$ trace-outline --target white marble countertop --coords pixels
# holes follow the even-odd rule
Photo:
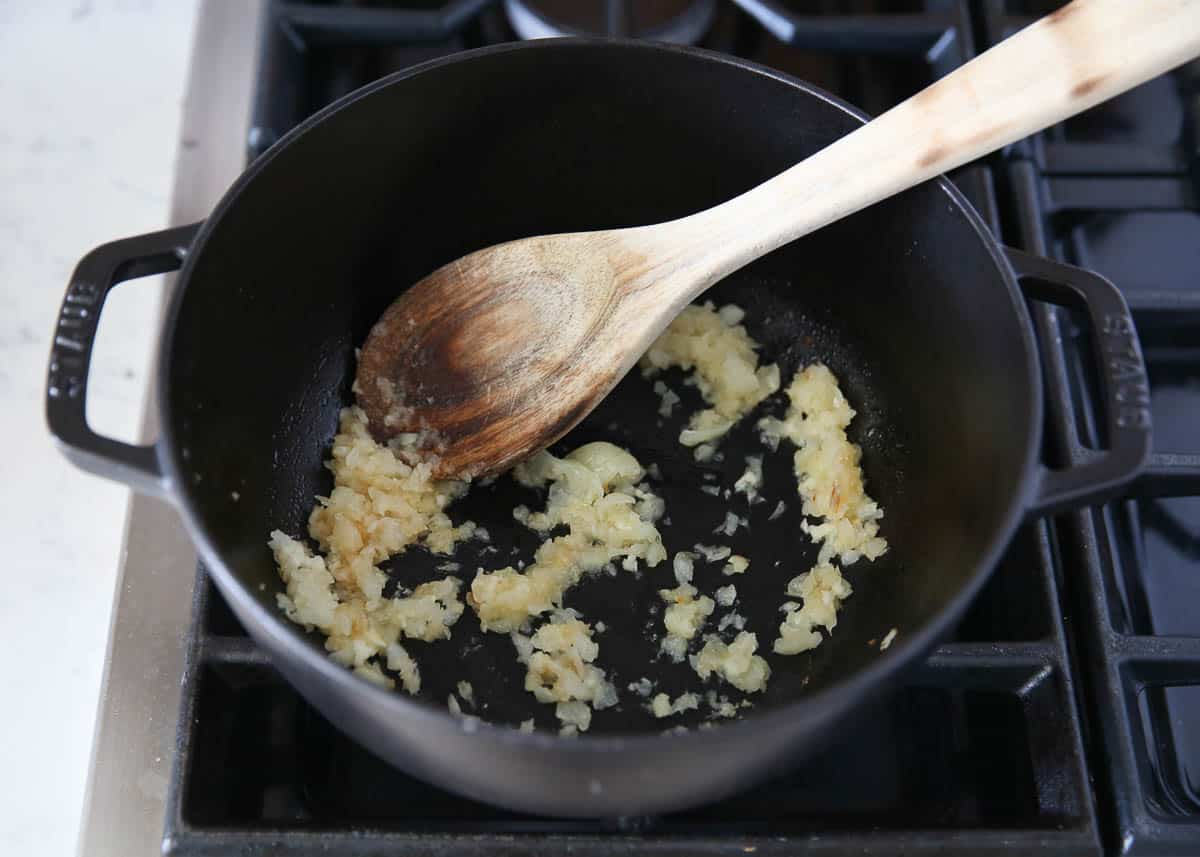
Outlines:
[[[44,0],[38,3],[0,3],[0,415],[0,441],[7,454],[0,461],[0,544],[5,548],[4,597],[0,599],[0,669],[5,689],[0,719],[0,853],[29,856],[71,854],[75,849],[128,492],[122,487],[75,471],[54,449],[45,427],[42,404],[50,334],[67,279],[76,261],[97,243],[165,226],[173,180],[181,108],[197,0]],[[131,440],[139,422],[152,342],[156,283],[148,279],[119,288],[105,309],[89,392],[89,421],[100,431]]]

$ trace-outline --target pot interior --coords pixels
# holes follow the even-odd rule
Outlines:
[[[266,621],[279,622],[320,652],[322,639],[286,622],[274,604],[281,586],[265,540],[274,527],[300,536],[315,496],[331,489],[324,461],[340,408],[349,402],[355,349],[383,308],[408,285],[441,264],[488,244],[533,234],[651,223],[697,211],[745,190],[851,130],[859,121],[837,105],[784,79],[694,53],[645,46],[574,43],[492,52],[432,67],[376,88],[277,149],[216,215],[206,241],[194,252],[164,363],[168,452],[201,535],[224,561],[217,577],[260,604]],[[758,710],[785,704],[838,682],[882,656],[872,642],[896,627],[902,637],[935,620],[954,597],[986,573],[980,563],[1009,528],[1035,431],[1031,359],[1013,290],[984,239],[948,192],[931,182],[787,246],[721,282],[708,297],[742,305],[765,362],[778,361],[785,377],[815,359],[830,365],[857,414],[850,437],[862,446],[867,490],[887,511],[881,528],[891,547],[885,557],[845,569],[856,593],[844,604],[834,635],[813,653],[785,658],[772,654],[786,582],[812,565],[817,553],[803,533],[789,444],[767,453],[753,425],[763,413],[783,414],[782,394],[765,403],[720,443],[724,461],[699,466],[675,437],[700,400],[678,373],[663,376],[684,402],[664,421],[649,383],[635,373],[555,450],[602,438],[626,447],[645,465],[657,463],[671,525],[661,527],[668,553],[720,542],[751,559],[749,572],[727,579],[716,564],[697,563],[696,585],[704,592],[735,582],[737,605],[774,670],[768,692],[754,699]],[[654,569],[587,578],[565,601],[606,626],[598,660],[620,688],[646,675],[672,695],[702,687],[691,668],[654,659],[661,626],[657,589],[675,586],[669,561]],[[507,636],[481,633],[469,608],[447,642],[408,645],[425,678],[422,697],[441,707],[459,679],[471,681],[490,721],[514,723],[531,716],[553,729],[553,708],[533,701]],[[476,487],[450,513],[488,528],[496,554],[471,541],[457,555],[467,572],[529,560],[539,539],[511,519],[518,502],[538,509],[545,500],[504,477],[489,488]],[[727,487],[743,472],[747,455],[765,455],[765,503],[709,496],[699,490],[708,469]],[[623,691],[623,704],[595,716],[592,731],[659,731],[664,727]],[[412,550],[387,565],[393,577],[408,586],[444,575],[424,550]],[[730,508],[752,521],[730,538],[712,534]],[[781,519],[766,520],[781,499],[788,505]]]

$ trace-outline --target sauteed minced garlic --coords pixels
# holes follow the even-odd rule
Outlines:
[[[416,544],[449,556],[459,542],[477,533],[473,522],[453,523],[446,509],[469,489],[465,481],[435,480],[412,435],[377,444],[360,408],[344,409],[328,466],[335,479],[330,497],[320,497],[308,521],[308,533],[320,552],[276,529],[269,542],[287,590],[277,600],[289,619],[324,634],[330,656],[370,681],[416,694],[422,688],[419,663],[403,642],[447,639],[468,605],[486,632],[510,635],[515,657],[526,669],[525,688],[536,700],[553,705],[564,735],[588,730],[593,712],[621,703],[621,694],[604,671],[602,646],[594,636],[604,617],[585,617],[563,605],[565,594],[585,575],[601,570],[657,573],[668,555],[658,528],[665,506],[646,481],[646,467],[627,451],[605,441],[587,444],[560,458],[544,451],[514,468],[510,476],[528,487],[546,490],[545,510],[514,509],[515,520],[546,537],[528,568],[479,569],[462,599],[463,580],[451,575],[384,597],[387,577],[378,564]],[[882,556],[888,545],[878,533],[882,510],[864,491],[859,450],[844,433],[854,414],[829,369],[817,363],[797,374],[786,391],[791,404],[783,420],[767,418],[758,423],[765,444],[772,449],[784,438],[796,446],[794,467],[805,519],[801,526],[821,546],[817,565],[781,586],[784,617],[771,650],[778,656],[814,649],[836,625],[838,608],[852,592],[837,566]],[[727,431],[781,385],[777,366],[758,366],[757,345],[741,324],[744,314],[738,307],[706,304],[687,307],[641,359],[645,376],[675,365],[687,371],[709,407],[694,414],[678,439],[705,461]],[[765,690],[772,670],[759,650],[758,633],[733,611],[738,589],[732,584],[704,594],[693,583],[693,562],[725,562],[725,574],[752,574],[749,561],[721,545],[695,545],[695,551],[677,551],[659,593],[664,603],[660,658],[687,665],[700,681],[714,678],[750,695]],[[628,685],[629,696],[660,719],[696,709],[706,700],[710,717],[733,717],[750,702],[735,703],[714,691],[648,698],[653,684],[646,679]],[[747,471],[734,488],[753,504],[763,479],[760,457],[747,457]],[[730,534],[746,520],[731,513],[713,532]],[[680,399],[657,379],[655,389],[672,408]],[[728,610],[718,621],[712,618],[717,607]]]
[[[766,418],[758,424],[768,444],[777,444],[780,438],[788,438],[797,448],[793,459],[804,516],[819,518],[822,522],[811,526],[806,519],[800,523],[803,530],[821,545],[817,566],[787,583],[787,595],[802,599],[784,604],[786,614],[773,649],[778,654],[795,654],[815,648],[824,639],[815,629],[818,625],[831,632],[836,624],[838,605],[853,592],[833,561],[848,565],[863,557],[873,561],[887,551],[887,543],[877,532],[884,511],[865,492],[860,464],[861,450],[847,439],[845,431],[856,414],[842,394],[831,370],[817,363],[798,373],[786,391],[791,403],[783,421]]]
[[[717,441],[762,400],[780,389],[780,372],[775,364],[759,367],[756,344],[741,324],[745,314],[739,307],[728,305],[717,310],[711,302],[686,307],[649,349],[640,361],[644,377],[651,377],[667,367],[680,367],[693,373],[686,382],[697,387],[710,407],[693,414],[679,438],[682,445],[694,447],[698,461],[711,456],[712,444]],[[668,393],[678,402],[678,397],[666,389],[665,400]]]
[[[646,473],[634,456],[612,444],[600,442],[584,445],[561,459],[544,451],[513,469],[513,477],[528,487],[543,488],[549,485],[546,511],[532,514],[520,507],[513,516],[536,531],[546,533],[558,526],[568,526],[568,534],[545,541],[535,553],[534,562],[522,571],[510,567],[477,575],[470,588],[469,602],[477,612],[484,631],[512,632],[562,603],[563,593],[586,573],[597,571],[618,559],[625,570],[636,570],[639,559],[652,568],[667,558],[656,523],[663,511],[663,504],[642,481]]]

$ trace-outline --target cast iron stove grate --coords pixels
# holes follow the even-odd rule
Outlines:
[[[1128,785],[1157,754],[1144,740],[1162,733],[1130,728],[1170,690],[1127,695],[1140,681],[1162,686],[1163,669],[1190,663],[1191,674],[1167,672],[1172,681],[1197,681],[1194,642],[1175,634],[1160,646],[1139,630],[1125,650],[1112,648],[1110,577],[1115,575],[1098,534],[1106,519],[1082,515],[1063,521],[1038,520],[1023,529],[953,640],[940,647],[903,689],[877,703],[861,725],[844,732],[821,756],[756,790],[694,811],[658,817],[599,821],[565,821],[521,815],[474,803],[405,776],[363,750],[332,728],[287,685],[240,627],[200,570],[164,838],[165,853],[180,855],[243,853],[321,854],[633,852],[690,855],[734,850],[764,854],[1027,853],[1085,855],[1116,849],[1132,821],[1153,815],[1156,797]],[[966,0],[785,3],[720,0],[702,45],[753,59],[820,84],[874,113],[887,108],[973,55],[976,44],[1031,11]],[[434,57],[515,38],[499,2],[459,0],[446,3],[270,3],[248,143],[249,158],[256,157],[295,124],[332,100],[383,74]],[[960,171],[954,177],[996,231],[1013,243],[1042,252],[1021,181],[1044,188],[1057,177],[1051,168],[1072,152],[1036,139]],[[1066,346],[1050,345],[1053,445],[1064,456],[1076,455],[1077,427],[1090,411],[1086,378],[1076,377],[1070,337]],[[1136,842],[1183,851],[1186,840],[1141,827]],[[1109,737],[1128,738],[1126,769],[1107,770]],[[1039,306],[1038,321],[1044,332],[1071,319]],[[1124,689],[1125,707],[1114,707],[1106,677]],[[1094,800],[1089,766],[1100,766],[1099,811]],[[1099,821],[1114,805],[1120,810],[1118,829]],[[1087,660],[1087,685],[1080,687],[1073,663]],[[1146,317],[1172,318],[1155,304]],[[1142,559],[1160,549],[1146,540]],[[1169,357],[1180,349],[1163,339]],[[1147,601],[1142,616],[1158,616]]]
[[[1155,446],[1148,473],[1125,500],[1065,517],[1057,523],[1063,550],[1066,605],[1075,617],[1072,633],[1085,701],[1087,740],[1105,837],[1114,851],[1133,854],[1200,854],[1200,557],[1200,196],[1200,148],[1200,64],[1193,63],[1060,127],[1026,141],[1006,168],[1017,227],[1027,248],[1096,270],[1120,285],[1133,311],[1148,368]],[[1064,335],[1065,348],[1056,367],[1072,393],[1052,416],[1063,457],[1078,463],[1104,442],[1101,417],[1091,399],[1093,381],[1079,357],[1091,344],[1072,316],[1059,314],[1054,321]],[[1044,8],[1042,3],[989,1],[988,27],[996,37]]]

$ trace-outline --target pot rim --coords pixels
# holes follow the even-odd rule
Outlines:
[[[815,729],[844,715],[854,704],[891,684],[905,668],[932,649],[977,596],[1022,520],[1035,488],[1043,422],[1043,384],[1031,318],[1010,264],[1000,244],[961,192],[944,175],[932,179],[958,214],[965,217],[997,267],[1018,320],[1029,396],[1024,433],[1027,439],[1021,478],[1007,510],[967,581],[930,622],[898,636],[896,642],[874,662],[807,696],[721,724],[719,728],[673,733],[588,734],[567,738],[548,732],[523,733],[512,726],[477,720],[467,729],[445,707],[376,686],[329,659],[303,640],[304,632],[281,613],[260,603],[231,571],[207,535],[187,479],[169,413],[168,371],[184,295],[194,267],[212,233],[249,184],[280,154],[303,139],[309,130],[376,92],[448,66],[512,52],[600,50],[615,53],[634,50],[665,54],[682,54],[781,82],[804,95],[816,98],[865,124],[869,115],[816,86],[758,63],[700,48],[632,40],[570,37],[508,43],[480,48],[434,59],[380,78],[322,108],[294,128],[243,171],[206,218],[185,259],[167,309],[157,357],[156,404],[161,432],[157,448],[169,492],[207,569],[237,614],[253,616],[255,626],[246,629],[270,651],[289,651],[340,695],[363,695],[388,716],[434,728],[470,731],[481,741],[499,741],[538,750],[580,755],[661,748],[664,740],[695,749],[738,731],[745,733],[763,728],[787,730],[801,724]]]

